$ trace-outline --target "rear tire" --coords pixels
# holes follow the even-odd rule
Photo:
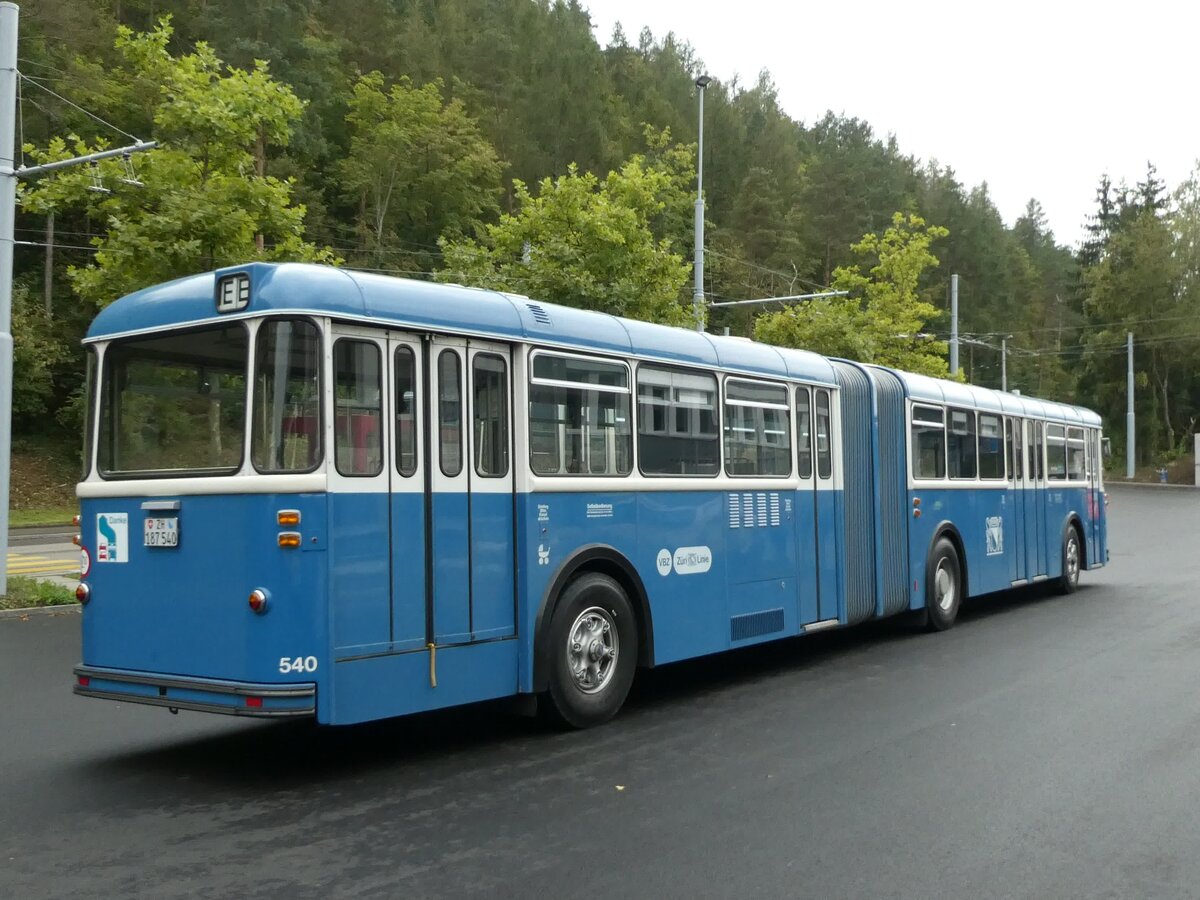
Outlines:
[[[574,728],[586,728],[608,721],[618,712],[627,696],[634,676],[638,655],[638,630],[631,604],[619,584],[607,575],[591,572],[572,580],[564,590],[557,605],[548,631],[549,703],[551,715],[562,724]]]
[[[949,538],[942,536],[935,544],[927,562],[926,575],[926,610],[927,616],[926,629],[931,632],[944,631],[953,626],[961,606],[963,581],[960,559],[953,543]]]
[[[1062,555],[1062,573],[1057,584],[1057,592],[1063,595],[1071,594],[1077,591],[1082,564],[1082,545],[1078,531],[1073,524],[1067,528],[1063,538]]]

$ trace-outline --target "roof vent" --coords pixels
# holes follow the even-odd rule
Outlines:
[[[531,302],[525,303],[532,314],[534,319],[538,324],[551,327],[553,323],[550,316],[542,306]]]

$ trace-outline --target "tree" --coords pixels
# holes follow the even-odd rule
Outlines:
[[[399,242],[412,249],[408,264],[397,268],[432,268],[432,251],[439,235],[475,235],[485,221],[498,213],[501,165],[493,148],[481,135],[475,121],[467,115],[461,100],[443,101],[441,81],[414,88],[409,78],[402,78],[387,91],[381,73],[375,72],[360,78],[354,89],[347,119],[353,129],[349,155],[337,166],[343,191],[358,205],[358,224],[367,251],[374,254],[376,265],[385,265],[385,247]]]
[[[36,422],[45,416],[54,393],[54,369],[71,356],[61,337],[55,330],[51,319],[31,296],[25,286],[19,283],[14,285],[12,300],[13,369],[12,406],[13,417],[19,423],[28,424]]]
[[[602,179],[571,166],[565,176],[541,180],[536,196],[521,181],[515,181],[516,213],[503,215],[497,224],[489,225],[482,240],[443,237],[444,266],[437,279],[517,292],[552,302],[646,320],[680,325],[689,323],[690,310],[680,302],[691,268],[676,250],[677,228],[689,201],[692,158],[691,147],[669,146],[669,133],[651,134],[651,156],[636,155]],[[671,232],[655,232],[656,223]]]
[[[42,213],[65,207],[84,207],[91,219],[106,223],[107,231],[91,241],[97,249],[93,263],[67,270],[78,295],[101,306],[134,290],[186,274],[249,260],[333,260],[332,256],[304,240],[304,207],[291,203],[291,183],[261,174],[255,155],[262,144],[285,145],[302,105],[287,87],[271,79],[266,62],[258,61],[251,70],[225,69],[212,49],[200,42],[192,53],[172,58],[167,48],[173,31],[165,19],[152,32],[138,34],[121,27],[116,43],[127,68],[112,74],[125,93],[146,103],[152,114],[153,136],[164,146],[135,160],[138,187],[121,183],[128,173],[120,159],[102,162],[90,172],[77,168],[42,180],[21,193],[23,210]],[[75,135],[52,139],[44,150],[26,149],[41,162],[92,152],[107,146],[102,140],[89,144]],[[109,193],[92,191],[96,176]]]
[[[944,227],[927,225],[920,216],[897,212],[883,235],[867,234],[850,249],[858,256],[875,263],[865,275],[860,264],[840,267],[833,274],[833,288],[850,292],[848,296],[815,301],[759,317],[755,325],[755,338],[769,343],[810,349],[824,354],[883,364],[934,376],[946,376],[945,342],[928,339],[922,332],[928,322],[937,315],[936,307],[920,298],[918,287],[923,272],[939,263],[929,248],[932,242],[949,234]]]
[[[1174,448],[1186,417],[1193,407],[1190,398],[1195,363],[1200,355],[1200,308],[1180,301],[1181,261],[1176,252],[1175,236],[1167,221],[1148,208],[1109,237],[1106,257],[1083,273],[1088,296],[1084,310],[1094,326],[1084,343],[1088,356],[1087,383],[1102,413],[1119,424],[1126,400],[1124,342],[1127,330],[1135,333],[1135,360],[1138,382],[1150,388],[1148,416],[1138,415],[1138,447],[1150,458]]]

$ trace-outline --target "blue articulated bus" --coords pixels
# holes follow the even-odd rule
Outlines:
[[[320,723],[343,724],[504,697],[531,695],[570,726],[593,725],[616,714],[638,669],[910,611],[923,611],[931,630],[952,626],[963,598],[1047,579],[1072,592],[1082,571],[1107,560],[1099,418],[1090,411],[792,350],[545,304],[527,297],[304,265],[251,264],[178,280],[119,299],[100,313],[88,333],[90,401],[81,507],[83,657],[73,688],[80,695],[239,715],[314,717]]]

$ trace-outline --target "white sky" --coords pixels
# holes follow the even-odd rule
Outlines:
[[[692,45],[712,76],[726,82],[736,74],[750,87],[763,67],[771,71],[784,111],[809,125],[828,109],[868,121],[880,138],[894,132],[902,152],[950,166],[967,188],[985,181],[1005,221],[1011,226],[1032,196],[1041,201],[1058,242],[1073,244],[1081,238],[1084,218],[1094,210],[1094,191],[1102,172],[1131,185],[1142,178],[1150,159],[1171,191],[1186,178],[1200,154],[1200,5],[1193,0],[1142,0],[1138,3],[1008,0],[1004,2],[829,2],[662,0],[585,0],[602,47],[619,20],[632,44],[645,25],[660,39],[669,31]]]

